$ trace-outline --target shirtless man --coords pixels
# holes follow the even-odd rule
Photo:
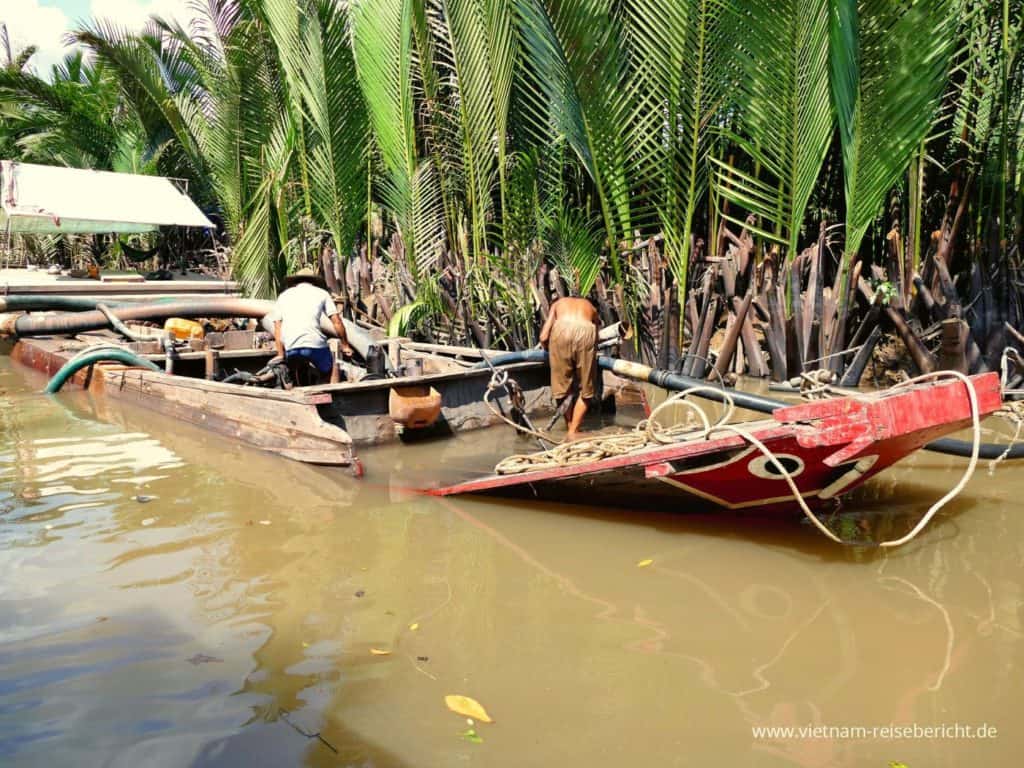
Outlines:
[[[325,316],[329,318],[340,341],[341,351],[347,357],[354,353],[348,342],[343,322],[336,306],[320,280],[311,269],[304,269],[286,278],[287,289],[279,295],[272,317],[275,342],[278,355],[285,359],[297,356],[305,357],[315,365],[323,378],[331,374],[334,362],[327,340],[320,327],[321,318]]]
[[[580,425],[588,409],[589,401],[594,398],[597,368],[597,338],[599,317],[592,304],[584,298],[573,297],[560,299],[553,304],[540,335],[540,343],[549,353],[552,395],[559,407],[566,397],[573,398],[565,412],[568,431],[567,439],[572,440],[578,437]]]

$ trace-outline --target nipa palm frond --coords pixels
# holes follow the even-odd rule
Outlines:
[[[633,63],[632,88],[638,101],[629,120],[631,153],[630,161],[638,185],[649,189],[649,209],[637,211],[635,225],[646,223],[653,213],[666,240],[666,254],[679,282],[685,284],[694,214],[706,189],[707,159],[715,112],[722,106],[725,81],[721,64],[727,51],[728,29],[723,23],[723,0],[628,0],[626,6],[626,33]]]
[[[608,0],[516,0],[526,67],[523,104],[539,141],[548,141],[553,127],[556,134],[564,137],[595,184],[611,252],[613,268],[618,272],[617,243],[632,236],[631,183],[629,175],[629,134],[634,113],[625,42],[622,35],[623,21],[619,3]]]
[[[355,62],[351,49],[347,11],[330,0],[264,0],[268,23],[280,57],[291,95],[307,125],[304,143],[308,193],[314,215],[330,230],[339,254],[347,258],[359,235],[364,215],[367,163],[365,152],[369,131],[366,109],[356,77]]]
[[[416,179],[418,166],[412,78],[412,0],[359,0],[352,4],[353,40],[357,75],[366,105],[370,122],[386,175],[381,182],[381,193],[384,203],[396,220],[410,270],[416,273],[417,248],[415,218]]]
[[[496,182],[503,173],[509,104],[515,57],[512,10],[508,0],[434,0],[431,5],[431,17],[439,59],[452,73],[453,101],[459,115],[462,161],[461,166],[464,171],[466,206],[470,219],[472,251],[478,258],[486,249],[486,225],[492,205]]]
[[[833,9],[830,32],[831,77],[833,98],[842,145],[847,216],[846,253],[855,253],[872,221],[876,218],[892,185],[897,181],[929,129],[945,85],[954,48],[956,19],[952,0],[910,0],[896,4],[888,0],[831,0]]]
[[[796,255],[801,224],[832,135],[833,120],[829,97],[828,70],[828,0],[745,0],[733,4],[726,23],[740,27],[742,46],[737,50],[740,66],[739,90],[743,107],[742,136],[730,136],[761,170],[759,175],[735,168],[717,159],[713,160],[715,190],[723,198],[760,218],[759,232],[786,245],[790,256]],[[750,228],[742,214],[732,212],[725,217],[739,226]]]
[[[545,249],[548,257],[559,270],[573,290],[584,296],[590,292],[600,272],[603,262],[601,255],[601,235],[600,222],[588,219],[582,211],[563,208],[554,219],[547,223],[545,237]]]

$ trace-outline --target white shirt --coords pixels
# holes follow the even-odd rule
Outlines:
[[[301,283],[282,292],[278,297],[275,308],[271,314],[271,319],[282,323],[281,338],[286,350],[301,348],[327,348],[327,340],[320,327],[321,316],[331,317],[338,314],[338,310],[329,294],[322,289],[309,283]]]

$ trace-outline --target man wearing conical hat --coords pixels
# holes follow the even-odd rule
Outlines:
[[[339,339],[342,354],[347,357],[353,355],[340,314],[323,281],[312,269],[305,268],[287,277],[285,281],[286,289],[279,295],[272,316],[275,342],[278,355],[284,358],[304,357],[314,364],[322,376],[329,376],[335,364],[326,337],[321,329],[321,321],[323,317],[329,318]]]

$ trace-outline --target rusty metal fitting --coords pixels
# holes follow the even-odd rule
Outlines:
[[[17,320],[21,317],[23,313],[8,313],[6,314],[0,314],[0,336],[16,336],[16,329],[15,325]],[[0,310],[3,309],[4,302],[0,298]]]

